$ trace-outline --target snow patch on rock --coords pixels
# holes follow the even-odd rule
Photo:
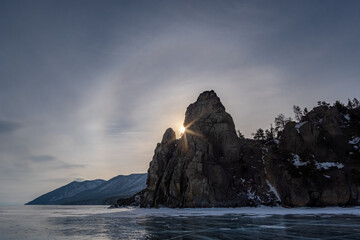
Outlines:
[[[279,196],[274,186],[272,185],[271,184],[268,180],[267,178],[266,180],[267,184],[269,187],[271,192],[273,192],[276,197],[278,201],[281,201]]]
[[[307,162],[302,162],[302,161],[299,155],[295,154],[290,154],[292,155],[292,159],[289,161],[292,161],[293,165],[298,168],[298,167],[303,166],[305,166],[309,164],[308,160]]]
[[[307,121],[302,122],[298,123],[295,125],[295,128],[300,135],[300,129],[303,125],[307,123]]]
[[[256,200],[260,202],[261,202],[261,199],[259,197],[255,192],[251,192],[251,191],[249,188],[247,192],[248,199],[255,200]]]
[[[322,170],[322,169],[326,170],[333,167],[337,167],[339,169],[343,168],[345,166],[341,163],[333,162],[316,162],[315,164],[318,170]]]
[[[347,115],[344,115],[344,118],[348,121],[352,120],[351,119],[349,114],[345,114]]]
[[[351,141],[350,139],[348,143],[354,145],[359,143],[360,141],[360,137],[357,137],[353,136]]]

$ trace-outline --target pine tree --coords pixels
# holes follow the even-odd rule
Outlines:
[[[334,106],[338,111],[342,113],[346,113],[347,109],[343,103],[341,103],[338,99],[334,104]]]
[[[256,140],[265,140],[264,130],[260,128],[256,131],[257,132],[252,134],[255,141]]]
[[[267,141],[272,140],[274,139],[274,138],[273,134],[270,130],[266,129],[265,132],[265,136],[266,140],[269,140]]]
[[[239,131],[241,130],[237,130],[238,137],[241,139],[245,139],[244,135]]]
[[[279,114],[275,119],[274,121],[275,125],[275,131],[279,131],[283,130],[287,122],[287,121],[284,114]]]
[[[329,107],[331,105],[325,101],[322,101],[321,104],[322,106],[326,106]]]
[[[303,115],[306,116],[308,113],[308,109],[305,107],[303,111]]]
[[[275,130],[270,122],[270,132],[273,137],[274,139],[275,137]]]
[[[354,98],[353,101],[353,107],[355,108],[359,107],[359,100],[356,98]]]
[[[300,122],[303,116],[303,113],[300,107],[295,105],[294,104],[293,109],[295,116],[295,120],[298,122]]]

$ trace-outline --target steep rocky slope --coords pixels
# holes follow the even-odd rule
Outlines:
[[[157,144],[148,172],[147,187],[140,195],[142,207],[156,207],[160,206],[177,207],[229,207],[267,205],[272,206],[280,204],[284,206],[344,206],[360,204],[360,156],[359,151],[360,137],[360,107],[352,109],[324,106],[316,107],[304,117],[300,123],[291,122],[287,123],[284,130],[279,133],[279,138],[271,141],[259,141],[238,138],[232,118],[227,112],[214,91],[207,91],[200,94],[196,102],[187,107],[184,124],[186,132],[180,139],[176,139],[175,132],[171,129],[167,129],[161,142]]]
[[[291,122],[287,124],[284,130],[281,134],[279,144],[268,144],[266,147],[268,151],[264,159],[268,177],[275,186],[279,193],[283,205],[294,206],[331,206],[360,205],[360,160],[359,147],[360,125],[360,109],[349,109],[324,106],[314,108],[309,114],[304,117],[300,123]]]

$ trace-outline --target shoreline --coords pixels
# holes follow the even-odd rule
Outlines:
[[[311,207],[297,208],[271,207],[263,206],[258,207],[252,207],[230,208],[167,208],[163,207],[159,208],[136,208],[138,207],[130,208],[131,207],[118,208],[116,212],[105,213],[104,215],[112,217],[144,217],[151,216],[168,217],[213,216],[235,215],[261,217],[265,217],[277,215],[350,215],[360,216],[360,207],[333,207],[315,208]]]

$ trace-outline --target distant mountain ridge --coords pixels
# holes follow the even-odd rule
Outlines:
[[[107,181],[101,179],[89,180],[82,182],[74,181],[68,184],[43,195],[25,204],[28,205],[90,205],[113,204],[119,198],[126,198],[146,188],[147,173],[143,173],[141,174],[119,175]]]

